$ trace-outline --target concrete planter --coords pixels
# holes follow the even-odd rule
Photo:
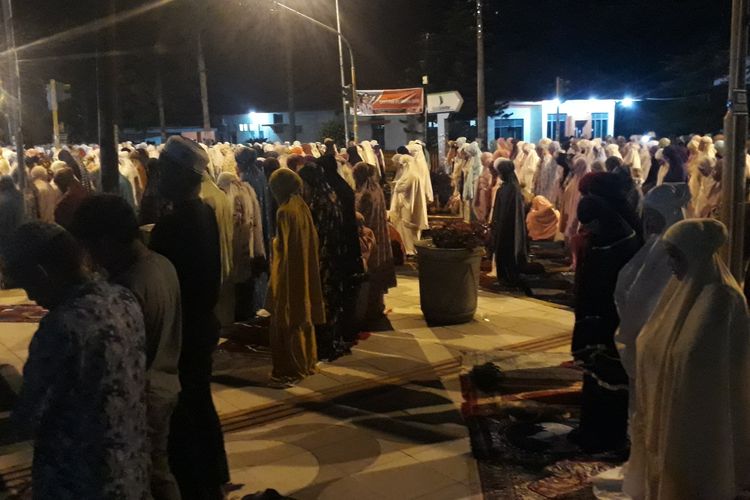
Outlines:
[[[471,322],[477,309],[477,296],[479,285],[481,260],[484,250],[479,248],[473,250],[463,249],[446,249],[433,247],[431,240],[423,240],[416,243],[419,272],[420,296],[421,309],[427,322],[432,325],[445,325]]]

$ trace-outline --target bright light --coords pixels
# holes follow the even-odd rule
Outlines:
[[[554,106],[559,107],[561,103],[560,99],[556,98],[551,101]]]
[[[633,106],[634,102],[634,100],[633,99],[629,97],[625,97],[623,100],[622,98],[621,105],[624,107],[628,108]]]
[[[255,124],[256,122],[256,112],[252,111],[248,114],[250,122],[250,123]]]
[[[598,99],[594,96],[591,96],[587,99],[590,101],[595,101]]]

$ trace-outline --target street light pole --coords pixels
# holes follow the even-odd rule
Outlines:
[[[199,77],[201,101],[204,134],[207,136],[211,130],[207,83],[207,72],[203,49],[203,36],[202,29],[199,29],[198,35],[197,46],[198,51],[197,58]]]
[[[20,76],[20,72],[15,42],[12,7],[11,0],[3,0],[2,6],[3,18],[6,41],[6,51],[8,55],[9,66],[8,81],[8,91],[7,95],[10,97],[9,116],[12,126],[17,158],[17,170],[19,174],[19,188],[24,189],[26,185],[26,178],[25,159],[22,126],[22,117]]]
[[[342,107],[344,123],[345,139],[344,147],[347,147],[349,138],[349,129],[348,118],[347,101],[345,93],[345,72],[343,52],[343,47],[341,33],[341,23],[339,5],[339,0],[335,0],[337,31],[339,57],[340,75],[342,102]]]
[[[722,179],[722,196],[721,219],[727,227],[729,235],[728,242],[723,251],[727,266],[739,284],[744,280],[743,244],[744,240],[745,189],[745,162],[748,121],[748,109],[746,85],[746,58],[748,50],[748,0],[733,0],[732,7],[729,80],[728,85],[728,104],[724,122],[724,126],[727,139],[727,146]]]
[[[486,98],[485,93],[484,34],[482,11],[482,0],[476,0],[476,34],[477,56],[477,137],[480,147],[486,146],[487,136]]]
[[[556,142],[560,142],[560,114],[561,92],[561,77],[556,77],[556,103],[555,128],[554,134]]]
[[[338,30],[293,8],[278,1],[273,0],[274,5],[284,9],[324,29],[337,35],[341,41],[345,44],[348,50],[350,59],[351,73],[352,98],[353,120],[353,140],[358,143],[358,121],[357,98],[357,91],[355,63],[352,49],[350,44],[346,37]]]

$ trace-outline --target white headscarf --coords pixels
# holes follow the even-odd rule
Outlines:
[[[430,203],[433,201],[433,191],[429,168],[426,161],[422,147],[418,143],[412,142],[406,146],[412,157],[414,157],[417,168],[421,177],[422,185],[427,198],[427,202]]]
[[[661,237],[664,232],[678,222],[684,219],[684,207],[690,199],[685,184],[664,184],[652,189],[644,199],[645,218],[650,219],[652,210],[664,220],[664,226],[660,233],[652,234],[641,249],[620,271],[615,292],[615,300],[621,320],[615,338],[622,363],[631,380],[630,388],[631,412],[634,408],[635,399],[636,361],[636,339],[654,310],[664,289],[672,276],[667,254]]]
[[[525,143],[523,147],[524,153],[524,157],[520,167],[515,170],[520,184],[525,191],[532,192],[533,188],[534,178],[539,167],[540,158],[533,144],[529,143]]]
[[[634,498],[684,499],[689,498],[731,499],[750,483],[750,328],[746,303],[741,290],[716,253],[726,240],[726,227],[711,218],[680,221],[665,232],[664,241],[679,251],[687,263],[687,271],[682,279],[672,278],[637,341],[637,381],[636,408],[631,427],[632,448],[625,478],[624,492]]]

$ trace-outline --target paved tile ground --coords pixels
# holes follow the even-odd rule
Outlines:
[[[445,327],[428,327],[420,314],[418,281],[415,277],[399,276],[399,286],[385,298],[393,331],[376,333],[356,347],[352,355],[321,366],[321,372],[292,389],[280,390],[267,387],[269,360],[261,354],[250,358],[217,359],[216,381],[212,388],[218,412],[225,417],[287,400],[296,407],[295,415],[225,435],[233,482],[243,487],[230,496],[235,498],[270,487],[299,499],[447,499],[482,498],[476,465],[470,454],[468,433],[460,418],[461,395],[457,374],[429,376],[429,367],[459,359],[465,369],[491,358],[492,351],[529,346],[543,340],[537,349],[565,353],[569,348],[568,336],[573,324],[573,312],[531,299],[480,292],[477,315],[472,323]],[[27,323],[0,323],[0,365],[21,370],[35,325]],[[28,443],[4,443],[0,448],[0,470],[29,460]],[[302,404],[300,398],[312,396],[370,381],[374,384],[350,394],[337,393],[332,400],[311,399]],[[374,383],[395,375],[421,370],[422,374],[414,382],[381,384]],[[13,304],[27,300],[16,291],[0,291],[0,304]]]

